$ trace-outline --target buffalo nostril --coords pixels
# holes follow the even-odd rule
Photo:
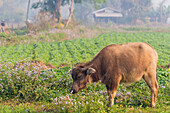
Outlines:
[[[71,95],[73,92],[72,88],[70,91]]]

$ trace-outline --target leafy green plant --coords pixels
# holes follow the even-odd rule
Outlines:
[[[132,42],[146,42],[150,44],[158,52],[159,58],[158,62],[158,66],[162,65],[164,66],[169,64],[170,60],[170,51],[169,53],[170,45],[170,37],[169,39],[170,35],[169,33],[110,33],[106,34],[103,34],[97,37],[90,39],[77,39],[66,41],[61,41],[48,43],[48,41],[39,43],[31,44],[20,45],[14,46],[0,47],[0,52],[1,60],[0,58],[1,63],[4,63],[11,62],[15,65],[16,61],[27,59],[28,60],[37,61],[41,61],[47,64],[49,63],[57,67],[63,64],[67,64],[68,65],[72,63],[72,62],[76,63],[89,61],[90,60],[104,47],[110,44],[118,44]],[[61,33],[57,34],[49,34],[48,37],[50,37],[49,40],[57,40],[64,37],[65,35]],[[40,36],[44,41],[44,36]]]
[[[14,31],[16,35],[25,35],[29,33],[28,29],[19,29]]]
[[[19,62],[15,65],[11,65],[11,63],[5,64],[1,66],[0,71],[0,95],[1,101],[15,100],[19,103],[24,102],[26,103],[39,102],[41,103],[41,111],[47,110],[45,111],[62,112],[121,112],[130,111],[128,112],[143,110],[141,111],[147,112],[148,110],[152,112],[159,112],[161,111],[168,112],[168,93],[170,89],[169,84],[168,86],[170,77],[169,69],[158,68],[157,71],[159,90],[157,102],[157,107],[155,110],[147,107],[150,105],[150,90],[144,80],[138,81],[140,82],[132,83],[129,87],[122,84],[120,85],[115,98],[115,104],[112,108],[107,107],[108,100],[107,91],[104,85],[100,83],[94,83],[90,85],[87,90],[83,90],[76,94],[72,96],[69,92],[72,84],[72,80],[70,75],[68,75],[68,70],[72,67],[64,67],[59,69],[55,69],[41,70],[41,65],[39,68],[33,65],[32,61],[25,63]],[[9,110],[14,109],[18,112],[23,110],[33,111],[33,107],[25,104],[20,104],[15,108],[7,106],[1,106],[0,109],[2,112],[5,108]]]
[[[143,80],[133,83],[129,86],[120,85],[115,98],[115,104],[112,108],[107,107],[108,100],[106,99],[108,98],[106,89],[104,85],[99,83],[96,83],[89,85],[88,89],[80,91],[78,94],[72,95],[69,92],[72,84],[72,80],[70,75],[68,75],[68,71],[72,68],[69,65],[73,63],[81,63],[86,62],[90,60],[104,47],[110,44],[116,44],[132,42],[146,42],[150,44],[157,51],[159,56],[158,67],[163,66],[169,65],[170,61],[170,51],[169,53],[170,45],[170,33],[144,33],[113,33],[103,34],[97,37],[90,39],[76,39],[67,41],[63,41],[53,42],[48,43],[48,39],[46,42],[37,42],[33,44],[26,44],[7,46],[0,46],[0,112],[69,112],[130,112],[169,112],[169,92],[170,69],[162,68],[157,68],[157,73],[159,88],[157,103],[157,108],[155,109],[149,108],[151,98],[150,97],[150,90],[146,84]],[[50,69],[46,67],[45,68],[39,63],[42,62],[46,64],[49,63],[54,66],[58,67],[66,63],[68,66],[60,68]],[[65,35],[61,33],[57,34],[47,34],[50,40],[56,40],[56,38],[64,37]],[[20,36],[18,41],[25,41],[24,36]],[[42,38],[42,40],[46,40],[45,35],[42,35],[36,39]],[[29,37],[31,41],[33,37]],[[14,105],[12,104],[17,103]]]
[[[1,32],[3,33],[0,33],[0,38],[4,37],[2,38],[6,37],[9,37],[9,35],[5,33]]]

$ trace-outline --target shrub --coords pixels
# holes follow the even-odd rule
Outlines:
[[[60,96],[55,92],[58,90],[64,90],[61,88],[66,88],[71,82],[68,81],[70,81],[70,77],[66,76],[68,75],[63,73],[66,73],[68,71],[68,67],[59,69],[53,69],[42,71],[38,70],[42,67],[39,68],[35,66],[34,66],[32,62],[22,63],[23,62],[19,63],[18,63],[15,65],[4,64],[0,69],[0,98],[4,100],[8,100],[13,98],[18,99],[22,101],[28,101],[26,102],[35,101],[46,101],[51,102],[57,95]],[[69,83],[66,84],[66,82],[69,82]],[[39,65],[41,64],[36,64]]]
[[[27,29],[17,29],[19,30],[15,30],[15,34],[18,35],[25,35],[29,33],[29,30]]]

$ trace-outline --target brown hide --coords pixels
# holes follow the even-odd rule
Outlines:
[[[116,45],[111,45],[107,46],[100,51],[93,59],[93,60],[88,63],[85,64],[85,67],[91,65],[92,68],[96,69],[96,73],[92,74],[91,77],[93,78],[93,82],[96,82],[100,80],[104,83],[109,85],[116,77],[117,76],[121,76],[121,82],[124,82],[129,83],[134,82],[140,80],[145,73],[153,67],[155,67],[152,69],[156,69],[158,56],[157,57],[157,52],[148,44],[146,43],[138,42],[136,43],[131,43]]]
[[[76,93],[87,86],[87,83],[94,82],[98,82],[99,80],[106,85],[109,96],[109,102],[110,100],[109,106],[112,106],[114,103],[114,99],[119,83],[123,82],[125,83],[129,83],[138,81],[142,78],[144,79],[151,90],[152,97],[151,106],[155,108],[156,102],[156,98],[158,90],[158,84],[156,78],[156,70],[158,57],[157,53],[149,44],[141,42],[137,42],[135,43],[130,43],[117,45],[113,44],[105,47],[89,62],[84,64],[83,66],[79,66],[73,69],[72,71],[73,85],[71,91],[71,92]]]

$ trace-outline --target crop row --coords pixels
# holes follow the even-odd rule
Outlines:
[[[61,65],[62,64],[69,64],[88,61],[104,47],[107,45],[112,44],[116,44],[132,42],[147,42],[157,50],[159,56],[159,60],[158,65],[168,65],[170,62],[170,33],[107,33],[109,34],[104,34],[100,35],[97,37],[89,39],[89,38],[80,39],[76,39],[67,41],[53,42],[49,43],[45,42],[41,43],[37,43],[30,45],[29,44],[21,45],[14,46],[0,47],[0,62],[2,63],[6,63],[10,62],[14,64],[18,61],[26,60],[37,61],[41,61],[45,63],[49,63],[57,67]]]
[[[138,82],[134,83],[127,87],[120,83],[115,99],[115,105],[111,109],[107,107],[108,102],[107,100],[108,96],[107,95],[107,91],[105,85],[100,83],[94,83],[88,86],[87,90],[81,91],[74,95],[71,95],[69,91],[72,85],[72,79],[68,72],[71,66],[67,67],[63,67],[59,69],[40,70],[37,66],[34,66],[32,61],[28,61],[27,63],[18,62],[16,65],[4,64],[0,67],[0,102],[9,101],[20,103],[28,103],[40,102],[42,103],[43,110],[48,109],[53,109],[57,112],[97,112],[116,112],[120,112],[121,108],[128,109],[133,108],[138,110],[138,108],[144,107],[144,109],[152,109],[148,108],[151,99],[150,96],[151,95],[150,90],[146,83],[142,80]],[[170,88],[168,84],[169,84],[170,76],[169,69],[157,68],[157,75],[159,87],[157,102],[157,109],[159,109],[158,113],[162,111],[168,113],[168,108],[169,102],[168,104],[169,92]],[[46,102],[52,105],[49,107],[43,106]],[[0,105],[0,113],[2,108]]]

